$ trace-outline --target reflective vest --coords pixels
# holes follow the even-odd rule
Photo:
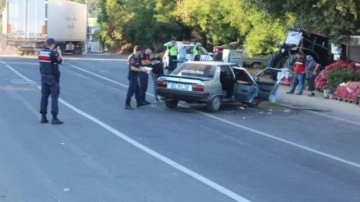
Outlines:
[[[194,57],[195,56],[199,55],[198,45],[195,45],[192,51]]]
[[[167,48],[169,52],[169,55],[172,56],[177,56],[178,54],[178,49],[176,45],[169,45]]]

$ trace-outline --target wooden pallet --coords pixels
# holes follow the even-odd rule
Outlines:
[[[336,100],[343,102],[351,103],[355,104],[359,104],[359,99],[353,100],[349,99],[339,98],[335,97],[335,101]]]

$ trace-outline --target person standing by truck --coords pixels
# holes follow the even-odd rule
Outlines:
[[[298,93],[295,94],[297,95],[302,95],[304,86],[305,65],[305,60],[304,55],[302,52],[298,52],[296,55],[296,57],[294,65],[294,71],[293,69],[294,75],[293,80],[291,86],[291,90],[286,94],[294,94],[296,88],[299,84],[299,88]]]
[[[62,55],[61,50],[57,47],[53,38],[48,38],[46,41],[46,48],[40,51],[39,50],[38,59],[40,64],[41,82],[41,93],[40,114],[42,115],[40,123],[48,123],[47,115],[48,99],[51,94],[51,109],[52,119],[51,124],[63,124],[63,122],[59,120],[57,116],[59,111],[58,104],[58,100],[60,92],[60,85],[59,87],[60,79],[60,75],[59,66],[62,62]]]
[[[305,68],[306,72],[306,78],[308,86],[308,89],[310,92],[309,96],[311,97],[315,96],[315,78],[317,74],[317,71],[320,67],[321,66],[317,63],[315,61],[313,57],[314,56],[308,55],[306,57],[306,64]]]

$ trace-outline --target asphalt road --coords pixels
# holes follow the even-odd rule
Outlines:
[[[207,113],[205,107],[197,105],[189,106],[185,104],[173,110],[168,110],[163,103],[154,104],[130,111],[124,109],[124,104],[127,82],[127,67],[125,61],[112,56],[84,56],[67,58],[61,69],[61,94],[59,118],[64,121],[65,125],[40,124],[39,104],[40,94],[39,87],[39,65],[35,58],[0,57],[0,201],[18,202],[27,201],[45,202],[53,201],[160,202],[225,202],[229,201],[282,202],[360,202],[360,126],[302,111],[271,104],[265,104],[256,109],[246,108],[239,106],[227,106],[217,113]],[[150,79],[148,100],[152,101],[152,83]]]

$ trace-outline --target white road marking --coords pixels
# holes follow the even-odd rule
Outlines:
[[[290,141],[261,131],[248,127],[247,126],[235,123],[222,118],[220,118],[210,114],[198,111],[197,112],[199,113],[210,118],[214,119],[233,126],[240,128],[271,139],[290,145],[306,151],[311,152],[316,154],[336,161],[348,165],[358,168],[360,168],[360,164],[352,161],[341,158],[315,149],[293,142]],[[93,72],[90,72],[79,67],[76,67],[76,69],[82,70],[82,71],[91,73],[91,75],[96,75],[96,77],[101,78],[106,78]],[[106,80],[116,84],[120,84],[124,87],[128,87],[127,85],[114,81],[108,78],[107,77]]]
[[[127,59],[117,58],[118,59],[114,58],[87,58],[73,57],[69,57],[64,59],[69,60],[85,61],[111,61],[111,62],[116,61],[122,61],[124,62],[129,61]]]
[[[70,66],[75,69],[79,70],[94,76],[107,81],[113,83],[117,85],[119,85],[126,88],[128,87],[128,85],[123,84],[119,82],[115,81],[100,75],[89,71],[82,68],[78,67],[74,65],[69,64],[69,66]]]
[[[127,142],[137,148],[141,150],[159,160],[180,171],[186,174],[208,186],[238,202],[251,202],[247,199],[215,182],[176,162],[155,151],[131,138],[124,134],[107,124],[94,117],[83,111],[77,108],[66,101],[60,98],[59,97],[59,102],[75,112],[93,122]],[[23,75],[9,65],[5,65],[7,68],[23,79],[28,81],[32,81],[32,80]],[[106,78],[99,75],[97,75],[101,78]],[[36,86],[40,89],[42,87]],[[96,73],[91,73],[94,74]]]

